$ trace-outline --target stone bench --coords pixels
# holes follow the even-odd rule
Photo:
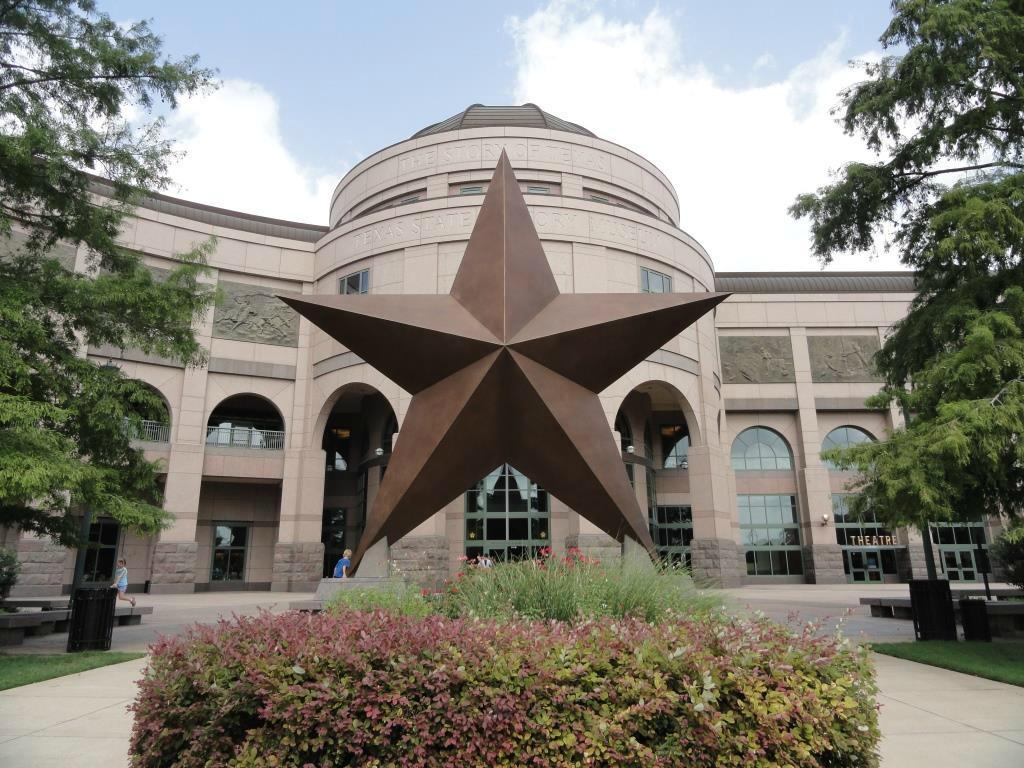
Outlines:
[[[21,645],[25,636],[43,636],[56,632],[60,633],[67,632],[71,613],[69,609],[46,609],[35,611],[23,611],[0,614],[0,645]],[[141,625],[143,615],[153,614],[153,606],[122,607],[115,607],[115,622],[117,626]]]
[[[992,637],[1006,638],[1024,638],[1024,601],[993,600],[985,601]],[[912,620],[913,616],[910,598],[886,597],[863,597],[859,599],[860,604],[868,606],[873,617],[879,617]],[[959,597],[954,593],[953,603],[955,619],[960,623]],[[1013,589],[1003,591],[1013,595]],[[957,591],[963,596],[965,591]]]

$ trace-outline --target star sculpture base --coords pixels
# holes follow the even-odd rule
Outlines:
[[[449,295],[350,295],[280,298],[412,395],[396,444],[353,559],[354,569],[378,540],[397,541],[503,463],[509,463],[621,543],[627,536],[653,552],[647,518],[637,501],[597,394],[726,298],[727,294],[560,294],[507,156],[502,152]]]

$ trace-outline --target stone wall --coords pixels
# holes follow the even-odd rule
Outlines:
[[[389,553],[392,574],[401,577],[405,582],[431,589],[437,589],[441,587],[448,576],[448,539],[443,536],[407,536],[390,545]]]
[[[693,539],[691,543],[691,572],[695,581],[700,585],[723,587],[737,587],[741,585],[740,552],[735,542],[728,539]]]
[[[277,543],[274,549],[273,562],[272,591],[314,591],[322,577],[324,546],[321,542],[294,542],[292,543]]]
[[[198,542],[158,542],[154,549],[151,582],[151,592],[155,594],[193,592],[195,587],[196,568],[198,549]]]
[[[66,562],[70,551],[51,540],[32,537],[24,537],[15,545],[21,565],[19,577],[11,592],[11,596],[31,597],[61,595]]]
[[[824,584],[839,584],[848,582],[844,569],[842,548],[838,545],[818,545],[811,547],[803,547],[804,570],[807,583]]]

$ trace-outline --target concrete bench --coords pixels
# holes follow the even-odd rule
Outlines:
[[[57,596],[55,597],[33,598],[7,598],[3,603],[3,607],[26,608],[37,608],[53,610],[62,609],[67,609],[71,599],[67,596]]]
[[[905,598],[894,598],[864,597],[859,600],[860,604],[869,606],[872,617],[879,617],[905,619],[912,619],[911,601],[909,597]]]
[[[1007,600],[993,601],[985,601],[992,637],[1024,639],[1024,602]],[[880,617],[912,620],[913,617],[910,598],[883,597],[863,597],[859,599],[860,604],[868,606],[873,617]],[[954,595],[953,604],[955,619],[960,623],[959,597]],[[1012,592],[1010,589],[1003,592]]]
[[[0,614],[0,645],[21,645],[25,636],[43,636],[56,632],[60,633],[67,632],[71,613],[69,609],[55,610],[23,611]],[[138,606],[134,608],[127,606],[114,608],[115,622],[117,626],[141,625],[142,616],[152,614],[153,606]]]

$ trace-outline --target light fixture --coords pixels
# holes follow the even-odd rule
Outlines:
[[[823,513],[822,516],[821,525],[823,526],[827,526],[829,522],[830,515],[827,513]]]
[[[635,453],[635,449],[633,445],[630,445],[626,447],[626,452],[631,455]]]
[[[383,456],[384,452],[383,448],[378,447],[375,451],[376,456],[379,457]]]

